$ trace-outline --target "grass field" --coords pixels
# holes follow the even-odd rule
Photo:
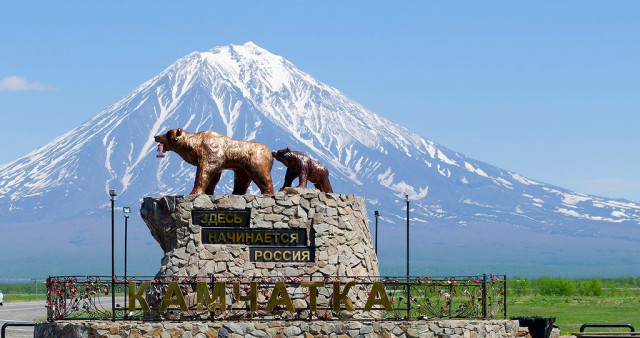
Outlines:
[[[4,301],[7,302],[16,302],[33,301],[37,300],[42,301],[46,300],[46,294],[39,293],[36,298],[36,294],[15,294],[11,293],[11,294],[4,293]]]
[[[0,289],[3,293],[4,297],[4,302],[18,302],[27,301],[42,300],[46,300],[46,294],[47,290],[44,282],[38,282],[37,287],[37,298],[36,295],[36,283],[0,283]]]
[[[634,296],[600,296],[596,297],[576,296],[516,296],[508,298],[508,317],[528,316],[549,317],[556,317],[556,324],[560,327],[562,334],[568,334],[579,331],[579,327],[585,323],[628,323],[633,325],[636,329],[640,329],[640,297]],[[604,329],[590,329],[590,331],[607,331]],[[617,331],[628,331],[628,329],[621,329]]]

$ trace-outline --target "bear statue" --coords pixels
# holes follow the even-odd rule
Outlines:
[[[155,136],[155,141],[163,145],[163,152],[174,151],[190,164],[197,167],[194,187],[190,194],[205,194],[212,195],[221,175],[221,171],[227,169],[234,171],[234,186],[232,194],[237,195],[245,194],[252,181],[257,185],[262,194],[273,194],[273,186],[270,172],[273,164],[272,154],[266,145],[260,143],[233,139],[213,131],[205,131],[194,133],[187,132],[180,129],[173,129],[162,135]]]
[[[325,165],[303,153],[298,151],[292,151],[288,148],[272,152],[272,156],[277,160],[283,163],[287,168],[283,186],[280,190],[291,186],[294,179],[299,176],[299,183],[298,188],[307,188],[307,181],[314,183],[314,186],[322,192],[329,193],[333,192],[329,179],[329,172]]]

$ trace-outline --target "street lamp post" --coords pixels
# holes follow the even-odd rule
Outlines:
[[[130,207],[123,207],[124,216],[125,220],[124,243],[124,279],[126,283],[127,277],[127,246],[128,224],[128,220],[130,211]],[[127,298],[128,295],[125,291],[125,304],[127,304]]]
[[[114,245],[114,236],[115,232],[114,227],[115,220],[114,219],[114,208],[115,196],[117,196],[115,189],[110,189],[109,191],[111,206],[111,271],[112,279],[111,284],[112,306],[112,321],[115,322],[115,273]]]
[[[130,207],[123,207],[124,216],[125,220],[124,244],[124,278],[126,281],[127,275],[127,244],[128,224],[128,220],[130,211]]]
[[[374,211],[375,219],[375,252],[377,256],[377,251],[378,233],[378,225],[379,211],[377,210]]]
[[[410,258],[409,241],[410,236],[409,235],[409,199],[407,194],[405,194],[406,206],[406,248],[407,252],[406,255],[406,272],[407,278],[408,278],[410,274],[409,263]]]
[[[35,283],[36,300],[37,302],[38,296],[38,284],[37,280],[38,282],[37,278],[31,280]]]
[[[406,247],[407,251],[406,258],[406,270],[407,286],[406,290],[407,316],[411,315],[410,314],[411,308],[411,294],[410,273],[409,263],[410,259],[409,234],[409,210],[410,210],[408,194],[405,193],[406,207],[406,215],[407,213],[406,220],[407,224],[406,235]]]

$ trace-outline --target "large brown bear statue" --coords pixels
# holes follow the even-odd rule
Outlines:
[[[329,193],[333,192],[329,179],[329,172],[325,165],[310,157],[302,152],[296,151],[292,151],[288,148],[272,152],[272,156],[277,160],[283,163],[287,168],[283,186],[280,190],[291,186],[294,179],[299,176],[299,183],[298,188],[307,188],[307,181],[314,183],[314,186],[322,192]]]
[[[245,194],[252,181],[257,185],[262,194],[273,194],[273,186],[270,172],[273,164],[273,157],[266,145],[260,143],[233,139],[213,131],[204,131],[196,133],[191,133],[178,129],[173,129],[162,135],[155,136],[155,141],[163,145],[163,152],[174,151],[190,164],[197,167],[195,183],[191,194],[205,194],[212,195],[221,175],[222,170],[229,169],[234,171],[234,188],[232,194],[238,195]]]

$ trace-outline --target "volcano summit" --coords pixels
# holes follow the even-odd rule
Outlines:
[[[334,88],[311,77],[283,58],[249,42],[243,45],[216,47],[208,51],[188,54],[117,102],[81,125],[21,158],[0,166],[0,227],[4,234],[0,246],[18,251],[0,258],[0,264],[13,267],[0,274],[14,275],[25,273],[27,268],[18,264],[44,255],[43,266],[33,266],[44,274],[60,274],[68,271],[50,271],[58,255],[75,255],[80,265],[98,261],[96,269],[106,266],[107,260],[99,258],[108,226],[108,189],[118,190],[118,205],[138,206],[142,197],[183,194],[191,191],[196,171],[172,152],[160,160],[156,158],[154,136],[178,127],[193,132],[211,130],[233,138],[264,143],[273,151],[287,147],[307,153],[328,165],[334,192],[365,196],[370,211],[379,210],[381,214],[380,260],[383,274],[401,273],[404,248],[404,195],[411,200],[412,262],[416,274],[481,273],[486,270],[522,274],[561,272],[585,276],[585,266],[602,274],[616,275],[628,270],[640,271],[640,252],[635,244],[640,238],[640,203],[586,195],[530,179],[470,158],[444,147],[374,113]],[[129,242],[151,252],[134,259],[142,271],[147,264],[158,264],[160,255],[139,221],[140,228],[133,233]],[[230,194],[233,185],[232,174],[224,174],[216,190],[216,194]],[[275,188],[281,186],[285,168],[276,162],[272,174]],[[32,256],[18,254],[25,245],[37,247]],[[31,232],[30,239],[15,239]],[[258,189],[252,184],[250,192],[257,193]]]

